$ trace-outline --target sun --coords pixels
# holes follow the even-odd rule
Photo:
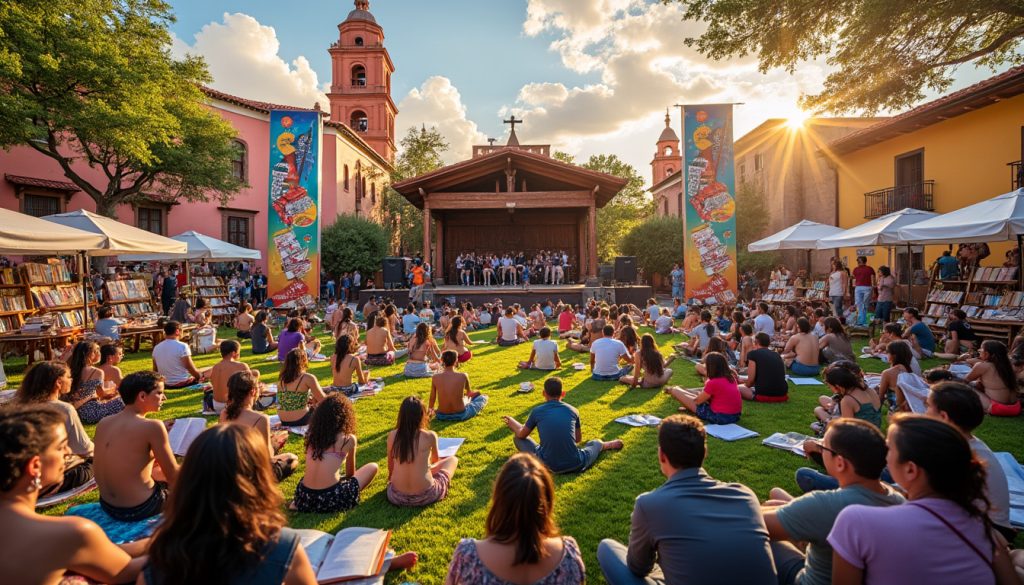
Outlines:
[[[804,126],[806,121],[810,118],[810,114],[808,112],[801,110],[797,110],[794,114],[787,118],[786,125],[789,129],[794,131],[802,129]]]

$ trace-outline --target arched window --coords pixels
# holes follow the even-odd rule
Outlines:
[[[360,65],[353,65],[351,72],[351,82],[353,86],[359,86],[361,87],[366,85],[366,71],[364,66]]]
[[[376,203],[376,185],[375,183],[371,183],[371,205],[375,205]]]
[[[239,140],[233,140],[234,154],[231,161],[232,167],[232,174],[235,179],[243,182],[247,182],[247,148],[245,144]]]
[[[672,167],[668,167],[666,170],[666,176],[670,176],[674,171],[674,170]]]
[[[368,129],[368,119],[366,113],[360,110],[355,110],[350,117],[350,127],[357,132],[366,132]]]
[[[343,183],[345,192],[350,190],[349,169],[347,164],[344,167],[344,183]]]
[[[357,46],[363,46],[364,42],[362,37],[361,36],[357,36],[354,40],[354,44]]]
[[[664,150],[664,155],[666,156],[670,156],[673,154],[673,150],[672,146],[666,146]]]

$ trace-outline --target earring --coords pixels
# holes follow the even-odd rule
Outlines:
[[[28,487],[26,491],[29,493],[40,490],[42,486],[41,479],[41,473],[37,472],[34,476]]]

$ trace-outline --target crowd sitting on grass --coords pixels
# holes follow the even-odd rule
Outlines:
[[[591,379],[623,383],[631,389],[663,387],[686,414],[667,416],[658,427],[657,467],[667,481],[635,500],[627,544],[605,539],[596,547],[600,571],[608,583],[1019,583],[1006,541],[1012,539],[1007,480],[990,449],[972,434],[989,415],[1019,415],[1018,368],[1024,365],[1024,342],[1013,352],[996,340],[980,342],[978,357],[956,355],[972,368],[962,380],[933,384],[918,415],[904,390],[905,376],[921,376],[918,360],[933,353],[913,307],[906,309],[907,330],[889,328],[868,347],[889,361],[877,387],[868,386],[841,319],[793,307],[779,328],[765,303],[750,312],[723,307],[687,314],[697,320],[677,329],[671,313],[654,302],[644,312],[629,305],[576,307],[508,306],[497,321],[497,345],[515,345],[538,335],[520,368],[556,372],[564,367],[548,319],[556,319],[567,350],[589,352]],[[335,338],[330,384],[323,387],[307,365],[320,350],[309,319],[290,315],[279,340],[278,417],[283,426],[304,427],[304,458],[280,451],[288,435],[275,432],[264,409],[259,372],[240,361],[241,345],[233,340],[220,341],[221,360],[207,372],[197,369],[177,323],[170,321],[153,353],[153,370],[121,376],[119,345],[75,344],[68,364],[43,361],[29,368],[11,406],[0,409],[0,522],[9,529],[0,534],[0,573],[18,583],[59,582],[66,572],[110,583],[231,582],[316,583],[314,571],[282,510],[329,514],[354,509],[379,471],[377,462],[358,464],[356,416],[351,400],[369,382],[365,365],[391,365],[408,353],[404,376],[430,378],[429,401],[405,397],[387,439],[387,502],[402,507],[426,507],[446,498],[460,460],[442,456],[432,420],[458,424],[480,415],[489,401],[458,368],[472,358],[465,314],[472,306],[440,320],[442,344],[412,306],[400,320],[392,304],[376,309],[364,334],[347,307],[326,328]],[[447,583],[583,583],[586,571],[578,543],[554,524],[554,474],[583,473],[624,441],[584,440],[579,410],[567,403],[561,377],[544,378],[542,399],[523,423],[503,415],[515,451],[496,476],[483,539],[461,539],[452,554]],[[762,504],[748,487],[713,480],[702,468],[708,450],[704,425],[737,423],[745,401],[782,402],[788,398],[786,375],[815,376],[823,364],[822,378],[833,395],[820,397],[813,428],[820,437],[803,448],[825,470],[797,469],[798,497],[776,487]],[[37,498],[80,486],[95,478],[102,510],[117,521],[134,522],[164,514],[152,539],[116,546],[89,519],[36,515]],[[146,416],[161,410],[166,388],[184,388],[209,379],[209,406],[221,423],[199,435],[180,464],[172,451],[166,425]],[[673,373],[653,334],[638,332],[635,322],[644,322],[666,336],[688,331],[679,353],[698,359],[704,386],[688,389],[670,385]],[[262,310],[248,329],[254,345],[274,340]],[[302,467],[302,476],[287,504],[277,484]],[[392,559],[392,571],[413,567],[418,555],[409,552]],[[960,335],[944,348],[971,350]],[[890,412],[887,436],[879,430],[886,403]],[[91,440],[82,424],[97,424]],[[400,331],[406,347],[395,347]]]

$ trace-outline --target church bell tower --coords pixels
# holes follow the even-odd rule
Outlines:
[[[339,39],[328,48],[332,61],[332,85],[328,94],[331,120],[346,124],[386,160],[393,163],[396,150],[395,139],[395,120],[398,110],[391,97],[391,76],[395,69],[384,43],[384,31],[369,11],[369,0],[355,0],[355,7],[338,27]]]

